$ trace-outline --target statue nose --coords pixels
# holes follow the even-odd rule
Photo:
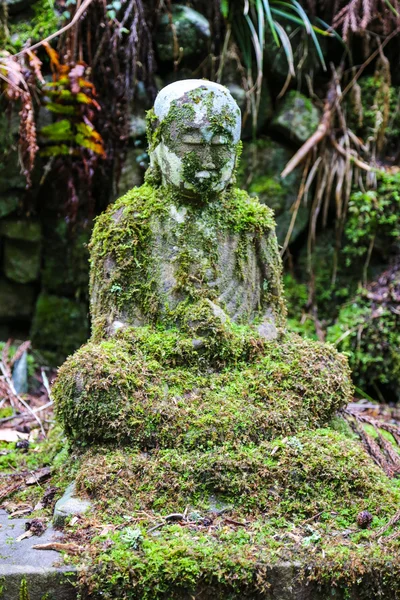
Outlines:
[[[215,164],[210,160],[206,160],[204,163],[203,167],[206,169],[215,169]]]

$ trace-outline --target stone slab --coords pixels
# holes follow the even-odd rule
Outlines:
[[[0,600],[19,600],[20,594],[21,581],[25,577],[30,600],[41,600],[45,598],[53,600],[76,600],[77,596],[73,583],[75,577],[74,568],[63,563],[62,555],[56,551],[38,550],[32,547],[37,544],[44,544],[60,540],[61,534],[49,526],[41,537],[34,536],[17,542],[16,540],[25,530],[26,519],[10,519],[5,510],[0,510]]]
[[[80,498],[76,495],[75,484],[73,481],[66,489],[63,496],[58,500],[55,506],[54,511],[53,523],[55,527],[60,527],[64,526],[65,522],[68,517],[78,516],[83,514],[91,508],[92,504],[89,500]]]

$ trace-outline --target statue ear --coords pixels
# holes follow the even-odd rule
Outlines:
[[[150,165],[146,171],[144,178],[145,182],[153,187],[160,187],[162,183],[162,177],[161,170],[157,162],[153,158]]]
[[[152,152],[161,140],[161,131],[160,122],[157,116],[155,115],[154,108],[151,109],[146,112],[146,132],[149,148],[149,152]]]

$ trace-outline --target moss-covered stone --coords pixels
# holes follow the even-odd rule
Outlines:
[[[34,220],[9,219],[0,222],[0,234],[10,239],[28,242],[40,242],[41,238],[41,227],[39,222]]]
[[[29,319],[32,314],[34,306],[35,292],[34,287],[27,285],[10,282],[3,278],[0,278],[0,321],[7,322],[12,319]]]
[[[158,449],[145,453],[102,448],[101,452],[91,450],[81,459],[77,482],[80,491],[92,497],[108,519],[117,517],[114,534],[107,529],[92,541],[89,568],[81,572],[81,586],[94,598],[186,598],[195,595],[201,598],[291,598],[301,592],[303,598],[326,599],[335,589],[335,599],[373,599],[378,593],[384,598],[399,598],[399,575],[398,542],[390,539],[391,529],[378,541],[375,533],[395,514],[400,497],[399,484],[389,480],[355,440],[342,433],[324,429],[246,446],[227,444],[206,450]],[[356,519],[358,513],[367,508],[373,515],[371,530],[357,532]],[[280,586],[274,576],[274,568],[286,582]],[[122,515],[129,515],[132,524],[127,524]],[[293,567],[287,571],[282,567],[289,564]]]
[[[296,336],[266,343],[248,329],[232,330],[231,338],[225,339],[226,350],[224,355],[219,332],[214,333],[221,346],[216,349],[213,338],[198,348],[193,339],[168,331],[152,332],[148,329],[133,331],[114,340],[85,346],[62,366],[53,393],[57,403],[58,416],[62,420],[68,436],[78,445],[103,442],[125,444],[144,450],[154,447],[210,448],[226,441],[246,443],[257,443],[275,436],[317,427],[327,422],[336,411],[351,399],[351,386],[345,360],[330,347],[302,340]]]
[[[35,281],[38,278],[40,267],[41,252],[40,243],[30,242],[25,242],[18,240],[10,239],[6,239],[4,243],[4,253],[3,257],[4,271],[5,275],[10,279],[18,283],[27,283]]]
[[[88,339],[89,330],[86,304],[69,299],[43,293],[38,297],[32,322],[30,337],[35,348],[40,351],[45,359],[52,365],[59,365],[70,354]]]
[[[43,251],[42,286],[47,293],[70,296],[87,299],[88,293],[89,271],[89,254],[88,247],[93,223],[89,222],[71,229],[63,219],[48,218],[44,224]]]
[[[156,34],[156,43],[157,53],[160,61],[171,61],[184,58],[193,60],[195,58],[200,59],[206,55],[207,51],[207,45],[210,38],[210,26],[208,21],[202,14],[191,8],[183,5],[172,5],[171,12],[172,25],[171,27],[170,16],[166,13],[161,16]]]
[[[273,119],[271,125],[288,140],[300,145],[306,141],[316,130],[319,124],[320,116],[320,112],[314,105],[311,100],[299,92],[293,90],[286,94]]]
[[[281,288],[281,266],[271,210],[240,190],[230,189],[206,204],[187,201],[183,203],[169,188],[156,188],[146,184],[140,188],[133,189],[97,219],[91,243],[91,303],[94,326],[109,334],[113,323],[117,322],[126,325],[142,325],[150,323],[162,323],[176,326],[181,320],[181,311],[188,311],[205,297],[217,303],[234,321],[243,322],[260,319],[268,307],[278,327],[284,324],[285,307]],[[266,281],[260,288],[260,277]],[[263,263],[262,269],[257,265],[258,260]]]

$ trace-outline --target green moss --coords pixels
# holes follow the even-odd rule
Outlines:
[[[385,394],[385,389],[389,388],[396,396],[399,392],[398,384],[400,377],[400,324],[399,315],[391,309],[391,305],[383,305],[378,308],[373,308],[369,299],[367,290],[360,290],[359,294],[350,302],[343,305],[336,321],[328,330],[327,335],[329,341],[338,345],[339,349],[347,354],[353,373],[353,378],[359,388],[369,390],[374,394]]]
[[[378,75],[361,78],[358,82],[359,87],[354,89],[348,102],[349,108],[346,118],[350,128],[360,137],[366,142],[372,138],[376,139],[382,135],[390,148],[397,149],[397,142],[400,131],[399,100],[399,88],[394,86],[388,86],[385,80]]]
[[[171,217],[171,211],[176,210],[176,193],[167,187],[155,188],[145,183],[141,188],[135,188],[121,198],[97,219],[90,246],[91,254],[91,306],[96,338],[103,327],[105,318],[110,322],[122,314],[124,322],[142,324],[160,322],[174,326],[180,321],[182,309],[206,298],[213,299],[218,291],[208,284],[212,272],[214,282],[221,276],[217,263],[217,249],[221,234],[236,234],[243,238],[247,249],[248,243],[261,245],[268,283],[264,291],[264,302],[270,306],[279,325],[284,321],[285,307],[281,292],[281,264],[276,239],[273,233],[274,223],[271,210],[240,190],[234,189],[225,192],[216,200],[203,205],[190,202],[186,204],[178,203],[179,210],[185,210],[184,222],[178,223]],[[175,289],[176,296],[183,299],[174,307],[169,305],[169,296],[160,286],[161,276],[158,272],[159,265],[154,250],[160,239],[167,237],[177,249],[173,264],[177,266]],[[207,250],[204,260],[200,262],[197,251],[198,247]]]
[[[345,227],[346,244],[343,250],[348,265],[352,265],[358,260],[362,259],[363,266],[367,255],[373,248],[386,258],[397,244],[400,236],[400,173],[392,173],[380,172],[377,176],[377,188],[369,191],[353,191],[349,201],[348,216]]]
[[[32,44],[40,40],[57,31],[60,23],[60,18],[53,5],[49,0],[39,0],[31,6],[29,17],[26,13],[22,18],[13,18],[8,24],[9,36],[6,45],[6,49],[12,53],[20,51],[29,39]]]
[[[396,511],[400,496],[399,484],[389,480],[356,442],[339,433],[324,429],[247,446],[224,444],[208,451],[172,449],[139,454],[128,450],[90,451],[82,457],[77,482],[81,491],[90,494],[107,519],[113,518],[117,530],[112,534],[106,533],[92,540],[89,568],[82,573],[80,584],[96,598],[186,598],[190,595],[224,598],[263,597],[275,583],[272,571],[276,565],[278,578],[285,577],[288,588],[307,586],[308,591],[318,592],[312,581],[316,580],[324,598],[333,584],[340,599],[344,591],[354,589],[354,598],[363,598],[362,591],[379,590],[391,591],[388,597],[399,597],[398,578],[400,567],[396,553],[396,543],[384,536],[379,543],[374,534]],[[357,531],[356,520],[358,512],[367,508],[374,516],[370,531]],[[164,521],[161,515],[186,512],[187,526]],[[122,516],[129,514],[135,525],[135,545],[130,544],[132,527],[126,527]],[[286,571],[281,566],[284,561],[297,562],[297,569]],[[369,582],[376,570],[380,570],[380,576]],[[350,537],[342,536],[344,529],[352,532]]]
[[[30,598],[28,590],[27,582],[25,577],[23,577],[21,581],[19,593],[19,600],[30,600]]]
[[[257,443],[277,435],[322,426],[352,395],[345,360],[330,347],[303,340],[295,336],[267,343],[239,327],[225,339],[225,357],[222,337],[217,359],[210,357],[216,351],[215,342],[203,338],[201,348],[181,334],[165,331],[148,336],[148,331],[139,329],[137,334],[130,332],[115,340],[84,346],[61,367],[53,392],[59,417],[63,422],[67,435],[78,445],[102,441],[129,445],[141,449],[161,447],[209,448],[229,440]]]

